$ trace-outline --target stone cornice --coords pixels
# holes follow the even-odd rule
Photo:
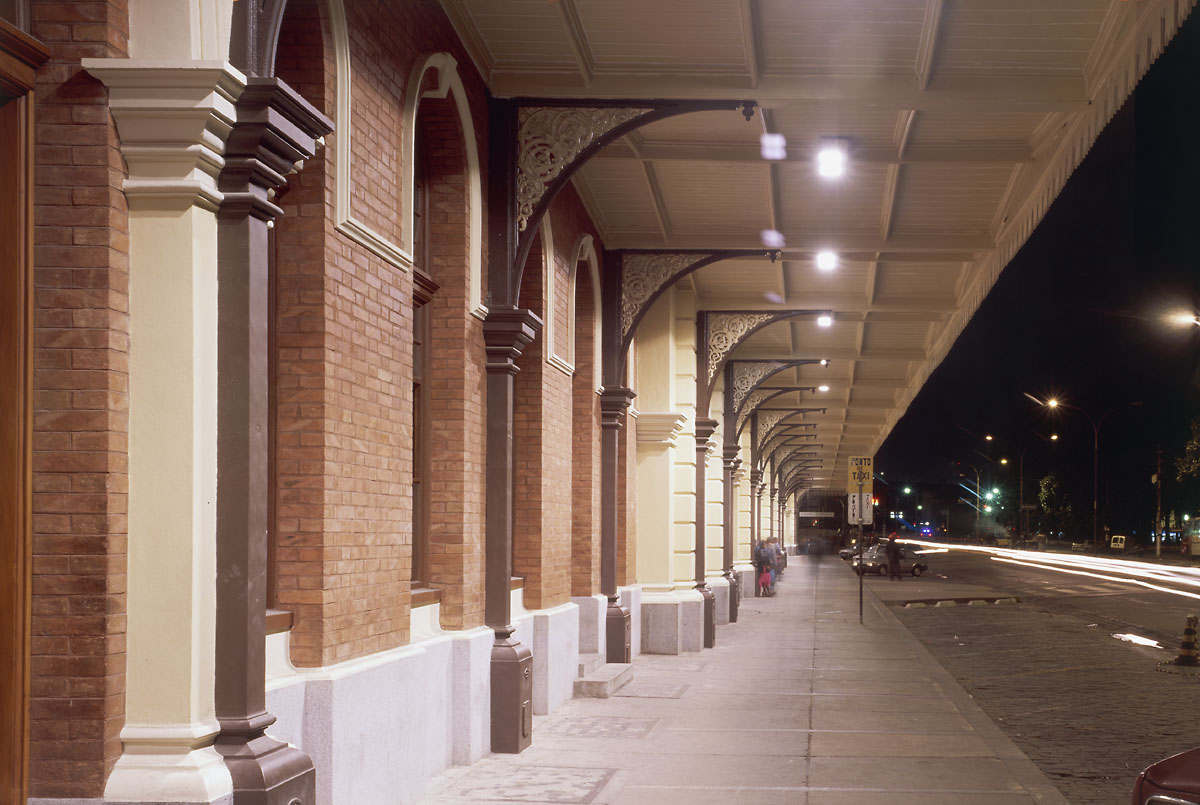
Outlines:
[[[83,67],[109,88],[109,105],[120,134],[122,152],[129,170],[123,188],[133,210],[181,210],[194,205],[215,210],[224,198],[217,186],[217,177],[225,164],[225,143],[237,118],[236,104],[245,87],[247,77],[227,63],[212,61],[171,62],[123,59],[83,59]]]
[[[683,431],[687,418],[686,414],[674,412],[652,412],[640,411],[637,416],[636,431],[636,436],[638,444],[654,444],[675,445],[678,437]]]

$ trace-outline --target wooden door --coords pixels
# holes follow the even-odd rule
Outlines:
[[[33,113],[32,94],[35,68],[47,58],[44,47],[0,18],[0,801],[22,803],[27,797],[28,757],[30,628],[32,372],[32,226]]]

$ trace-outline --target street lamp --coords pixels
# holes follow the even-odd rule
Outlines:
[[[1044,401],[1027,393],[1025,395],[1039,404],[1050,409],[1065,408],[1070,408],[1084,415],[1093,427],[1094,433],[1093,456],[1093,499],[1092,503],[1093,539],[1093,552],[1098,554],[1098,455],[1100,427],[1109,415],[1124,408],[1135,407],[1143,405],[1143,401],[1137,401],[1121,405],[1111,409],[1100,416],[1098,420],[1094,418],[1083,409],[1053,398]]]
[[[1019,479],[1018,483],[1019,491],[1019,499],[1018,522],[1019,537],[1025,537],[1028,530],[1027,519],[1023,499],[1023,463],[1025,455],[1030,448],[1041,441],[1057,441],[1059,437],[1058,434],[1051,434],[1047,437],[1040,434],[1034,434],[1038,437],[1029,443],[1021,451],[1019,457]]]

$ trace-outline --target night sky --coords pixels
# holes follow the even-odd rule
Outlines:
[[[1055,445],[1038,442],[1024,454],[1025,503],[1036,502],[1037,479],[1053,470],[1061,476],[1075,508],[1077,534],[1090,537],[1093,429],[1084,416],[1071,409],[1050,414],[1022,395],[1053,396],[1084,409],[1096,419],[1110,410],[1140,400],[1144,405],[1114,411],[1100,428],[1100,522],[1115,533],[1136,534],[1146,541],[1155,512],[1155,448],[1163,449],[1163,511],[1200,515],[1200,482],[1176,483],[1174,463],[1190,434],[1189,422],[1200,414],[1200,327],[1171,327],[1163,319],[1172,310],[1200,311],[1200,91],[1200,21],[1194,13],[1100,137],[1037,229],[1003,274],[942,365],[937,369],[875,458],[886,509],[888,490],[912,483],[926,498],[944,496],[967,463],[981,467],[984,487],[999,486],[1017,507],[1017,455],[1040,434],[1060,433]],[[956,533],[975,516],[960,504],[953,515]],[[1009,457],[1008,466],[993,465],[975,449],[994,459]]]

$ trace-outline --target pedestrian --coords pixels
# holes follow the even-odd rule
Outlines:
[[[896,533],[892,532],[889,536],[885,549],[885,554],[888,562],[889,572],[889,579],[901,580],[900,559],[901,548],[896,541]]]
[[[770,559],[767,541],[761,541],[755,551],[755,558],[757,589],[759,596],[768,597],[774,594],[771,588]]]

